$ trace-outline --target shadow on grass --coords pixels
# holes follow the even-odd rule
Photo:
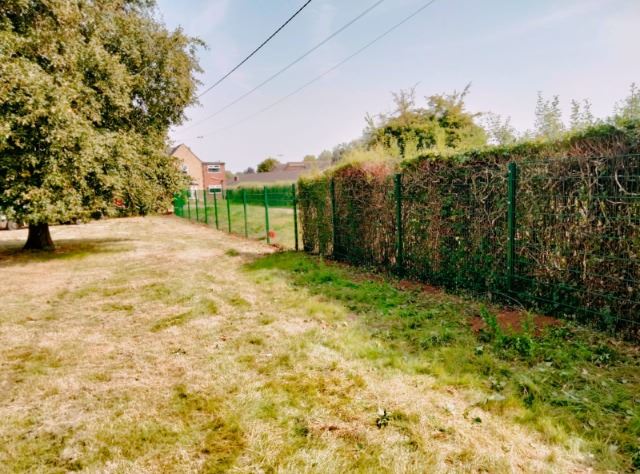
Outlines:
[[[246,265],[247,270],[255,272],[274,272],[285,277],[293,286],[304,288],[310,293],[338,304],[357,316],[357,329],[362,335],[360,344],[366,345],[368,340],[377,340],[376,349],[350,348],[354,356],[368,359],[378,366],[395,368],[415,375],[429,374],[435,377],[436,384],[474,388],[486,394],[486,399],[479,406],[500,415],[509,416],[533,427],[549,442],[567,445],[574,434],[586,440],[586,448],[594,454],[598,467],[625,472],[640,468],[640,354],[637,348],[588,329],[573,326],[549,327],[538,337],[532,332],[504,333],[495,322],[497,309],[487,308],[475,301],[441,293],[400,288],[400,282],[348,266],[329,264],[321,259],[294,252],[282,252],[260,258]],[[477,334],[470,329],[470,320],[481,315],[489,327]]]
[[[107,238],[103,239],[61,239],[54,242],[56,246],[55,250],[51,251],[27,251],[23,250],[24,240],[14,240],[0,241],[0,267],[9,267],[15,265],[20,265],[31,262],[45,262],[55,260],[78,259],[82,259],[95,254],[116,253],[120,253],[128,250],[132,247],[126,244],[132,239],[120,238]]]

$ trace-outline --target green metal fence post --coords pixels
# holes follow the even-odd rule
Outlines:
[[[219,214],[218,210],[217,189],[214,193],[214,209],[215,219],[216,229],[219,230]]]
[[[292,191],[292,205],[293,209],[294,227],[294,233],[295,251],[299,251],[299,244],[298,227],[297,198],[296,187],[295,183],[291,185]]]
[[[394,192],[396,204],[396,270],[399,275],[403,275],[404,265],[404,246],[403,237],[402,208],[402,174],[398,173],[394,177]]]
[[[330,182],[330,196],[331,200],[332,220],[332,253],[335,257],[336,249],[336,236],[337,222],[336,203],[335,184],[335,180],[333,177]]]
[[[190,204],[191,198],[190,193],[187,197],[187,205],[188,215],[188,219],[191,220],[191,208]]]
[[[266,239],[268,244],[270,244],[269,212],[268,195],[268,193],[267,186],[264,186],[263,191],[264,197],[265,217]]]
[[[507,218],[508,222],[507,263],[507,284],[509,292],[513,292],[514,286],[516,251],[516,212],[517,180],[517,167],[516,163],[512,162],[508,164],[508,213]]]
[[[231,233],[232,231],[232,223],[231,212],[229,191],[227,190],[225,195],[226,201],[227,210],[228,226],[228,232]]]
[[[204,220],[205,224],[208,224],[207,204],[207,189],[204,189],[203,193],[204,209]]]
[[[195,196],[195,205],[196,217],[196,221],[199,222],[199,209],[198,196],[198,192],[196,189]]]
[[[247,211],[247,202],[246,189],[242,189],[243,199],[243,206],[244,220],[244,224],[245,238],[248,238],[248,232]]]

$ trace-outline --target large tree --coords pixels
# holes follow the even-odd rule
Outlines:
[[[28,223],[29,231],[26,249],[53,248],[48,225],[120,213],[146,213],[167,207],[171,195],[180,187],[182,178],[174,161],[165,152],[168,127],[183,121],[185,108],[195,101],[196,74],[199,70],[194,50],[202,43],[177,31],[169,31],[154,17],[153,0],[1,0],[0,6],[0,207],[11,219]]]

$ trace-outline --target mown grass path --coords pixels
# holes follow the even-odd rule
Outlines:
[[[487,409],[487,391],[461,377],[453,383],[430,365],[442,353],[424,350],[402,352],[403,346],[374,334],[389,328],[363,316],[356,302],[349,303],[294,283],[295,268],[282,268],[271,256],[272,248],[170,217],[107,220],[86,225],[53,228],[52,234],[60,249],[53,255],[24,255],[16,252],[25,236],[23,232],[0,233],[0,269],[2,276],[0,319],[0,472],[63,472],[79,470],[90,472],[399,472],[584,472],[599,465],[578,436],[555,438],[517,420],[519,411]]]

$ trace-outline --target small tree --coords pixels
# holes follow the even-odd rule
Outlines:
[[[256,172],[254,168],[253,167],[249,167],[243,172],[246,174],[255,174]]]
[[[630,94],[625,100],[620,103],[617,103],[615,107],[613,120],[620,124],[630,121],[640,121],[640,90],[634,82],[630,88]]]
[[[484,127],[489,138],[489,142],[495,145],[509,145],[514,144],[517,140],[517,133],[514,127],[512,126],[510,117],[503,119],[500,115],[489,112],[489,113],[484,114]]]
[[[274,158],[269,157],[260,163],[257,168],[257,172],[260,173],[264,173],[273,171],[276,167],[280,164],[279,161]]]
[[[535,134],[540,138],[551,140],[558,140],[566,130],[562,118],[559,98],[556,94],[551,100],[545,100],[539,91],[535,112]]]
[[[308,163],[313,163],[317,161],[317,159],[315,155],[307,155],[303,158],[303,162]]]
[[[596,121],[591,110],[591,103],[587,98],[581,103],[575,100],[571,100],[570,130],[575,131],[580,131],[595,125]]]
[[[174,192],[181,187],[183,179],[174,160],[165,153],[168,128],[183,121],[183,110],[194,102],[196,83],[194,74],[199,70],[194,51],[200,43],[179,31],[171,32],[153,18],[153,2],[145,0],[96,1],[92,0],[2,0],[0,11],[0,177],[0,207],[12,218],[29,224],[26,249],[53,249],[48,225],[117,214],[124,203],[127,213],[145,213],[167,208]]]

